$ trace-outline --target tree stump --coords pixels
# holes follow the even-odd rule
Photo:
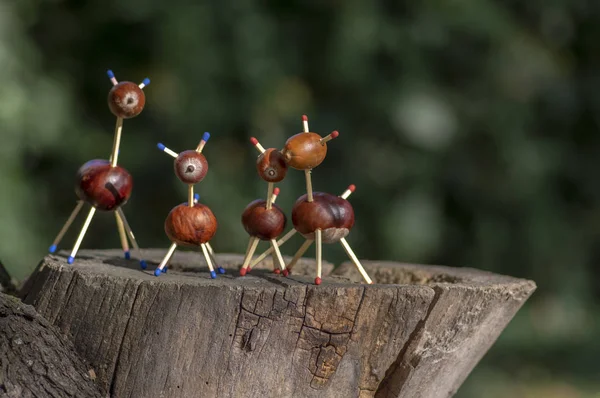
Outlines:
[[[352,282],[359,274],[345,263],[318,286],[313,285],[314,260],[303,259],[289,279],[258,268],[243,278],[237,275],[243,256],[231,254],[218,255],[218,262],[230,272],[212,281],[200,252],[176,252],[168,272],[157,278],[152,275],[153,265],[145,273],[137,268],[137,263],[121,259],[121,251],[82,251],[75,264],[68,265],[64,256],[48,255],[32,277],[24,299],[72,339],[78,352],[93,365],[103,390],[116,397],[445,397],[453,394],[536,287],[533,282],[470,269],[364,262],[377,285],[364,285]],[[143,254],[156,266],[166,250],[148,249]]]

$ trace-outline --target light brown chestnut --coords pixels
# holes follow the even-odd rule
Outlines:
[[[283,154],[275,148],[269,148],[258,156],[256,165],[259,176],[264,180],[268,182],[273,182],[273,183],[282,181],[285,177],[287,172],[287,165]]]
[[[322,137],[315,133],[310,132],[308,133],[299,133],[289,138],[286,142],[282,153],[287,164],[294,169],[303,170],[308,170],[316,167],[323,162],[327,153],[327,144],[321,141]]]
[[[208,206],[198,203],[191,207],[186,203],[182,203],[171,210],[165,221],[165,231],[170,240],[180,246],[191,247],[198,247],[199,245],[210,241],[216,232],[218,224],[216,218]]]

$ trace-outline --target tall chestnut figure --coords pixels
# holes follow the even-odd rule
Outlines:
[[[202,151],[210,136],[209,132],[205,132],[199,144],[195,150],[187,150],[178,154],[166,147],[161,143],[157,144],[159,149],[175,158],[174,163],[174,171],[177,177],[184,183],[188,185],[188,201],[173,208],[166,218],[164,226],[165,232],[172,243],[165,256],[154,272],[154,276],[160,276],[161,272],[166,272],[168,263],[177,247],[181,246],[186,247],[201,248],[209,269],[211,278],[218,277],[213,266],[217,266],[218,273],[224,274],[225,270],[216,263],[215,254],[209,242],[217,231],[217,220],[209,207],[198,202],[199,196],[194,194],[194,184],[201,182],[205,177],[208,171],[208,163]]]
[[[250,238],[248,246],[240,273],[243,277],[250,269],[250,262],[260,240],[270,241],[273,255],[274,273],[285,271],[285,264],[279,249],[277,238],[284,230],[286,223],[286,217],[282,210],[274,204],[279,192],[279,188],[274,188],[274,184],[283,180],[287,172],[287,165],[281,152],[273,148],[265,149],[253,136],[250,141],[259,153],[256,163],[258,175],[269,184],[266,200],[257,199],[247,206],[242,215],[242,223]]]
[[[77,239],[68,259],[69,264],[73,263],[84,237],[95,214],[96,210],[114,212],[125,259],[130,259],[129,240],[137,252],[142,268],[146,269],[146,264],[141,255],[138,244],[121,207],[130,197],[132,189],[132,179],[130,174],[123,168],[117,165],[123,124],[123,120],[134,117],[141,113],[145,104],[145,96],[142,89],[151,82],[147,77],[139,85],[131,82],[118,82],[113,72],[109,70],[107,74],[113,86],[108,95],[108,108],[117,117],[112,151],[109,160],[97,159],[89,161],[80,167],[77,173],[75,185],[75,190],[79,200],[75,208],[49,248],[50,253],[54,253],[57,249],[58,245],[68,230],[86,202],[92,206]]]

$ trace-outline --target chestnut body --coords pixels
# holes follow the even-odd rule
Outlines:
[[[257,237],[262,240],[271,240],[277,238],[283,231],[286,225],[287,220],[285,215],[281,209],[277,205],[273,204],[271,209],[266,209],[266,200],[257,199],[249,204],[244,211],[242,215],[242,223],[246,231],[252,236]]]
[[[256,165],[259,176],[265,181],[274,183],[282,181],[285,177],[287,172],[287,166],[283,154],[275,148],[270,148],[258,156]]]
[[[193,150],[187,150],[180,153],[178,157],[174,161],[174,172],[181,181],[187,184],[194,184],[203,180],[208,172],[208,163],[204,155]]]
[[[135,83],[123,81],[113,86],[108,95],[108,105],[111,112],[116,116],[125,119],[135,117],[141,113],[145,104],[145,95],[142,89]]]
[[[78,197],[100,210],[107,211],[111,211],[126,203],[131,194],[133,181],[131,175],[123,168],[118,166],[112,167],[108,160],[95,159],[88,162],[81,166],[77,173],[76,179],[77,179],[75,190]]]
[[[164,227],[166,233],[170,240],[180,246],[191,247],[197,247],[202,244],[210,241],[216,232],[217,226],[217,220],[210,208],[197,202],[192,208],[186,203],[182,203],[171,210],[166,219]]]
[[[307,202],[307,195],[301,196],[296,202],[292,210],[292,221],[296,230],[302,234],[305,238],[315,240],[315,231],[320,228],[322,232],[322,239],[324,243],[334,243],[347,236],[354,224],[354,212],[350,202],[338,196],[326,193],[318,192],[314,192],[313,195],[314,202]]]
[[[282,152],[288,165],[294,169],[303,170],[311,169],[317,167],[325,158],[327,151],[327,146],[325,143],[321,143],[321,136],[315,133],[300,133],[293,136],[288,139]]]

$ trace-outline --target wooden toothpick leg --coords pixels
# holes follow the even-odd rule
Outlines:
[[[77,253],[88,228],[95,213],[96,209],[95,207],[92,207],[85,221],[81,231],[72,250],[71,254],[68,258],[68,263],[71,264],[74,262],[75,257]]]
[[[192,184],[191,183],[188,187],[188,206],[193,208],[194,206],[194,185]]]
[[[76,206],[72,212],[62,228],[57,235],[49,249],[49,253],[55,253],[58,245],[70,227],[82,208],[85,201],[81,201],[81,200],[77,202]]]
[[[266,204],[266,209],[271,209],[272,207],[272,202],[274,186],[274,183],[270,182],[268,184],[268,190]]]
[[[205,243],[205,244],[210,255],[213,263],[217,268],[217,272],[221,274],[225,274],[226,271],[225,270],[223,267],[219,266],[216,260],[216,256],[214,251],[212,247],[209,242]]]
[[[130,254],[128,240],[123,223],[118,213],[116,212],[115,211],[115,216],[117,224],[120,239],[124,254],[125,259],[130,259]]]
[[[344,249],[351,260],[355,265],[365,280],[368,284],[372,284],[373,282],[372,281],[366,272],[358,259],[352,250],[345,238],[342,238],[340,241]]]
[[[244,262],[241,269],[240,270],[240,275],[242,276],[246,275],[248,266],[249,266],[250,262],[259,242],[259,238],[252,236],[251,235],[249,244],[244,261]]]
[[[143,259],[142,254],[135,237],[131,228],[123,212],[122,208],[118,208],[117,213],[123,222],[125,229],[133,247],[137,255],[142,269],[147,269],[147,262]],[[162,271],[166,273],[166,268]]]
[[[269,255],[273,253],[274,250],[272,246],[269,249],[264,252],[258,257],[253,261],[251,263],[249,268],[253,268],[255,266]],[[292,237],[297,231],[294,228],[287,233],[282,238],[277,241],[277,245],[280,247]]]
[[[307,190],[307,198],[308,202],[313,202],[313,193],[311,177],[311,170],[305,170],[305,174]]]
[[[122,130],[123,124],[123,120],[121,117],[117,117],[115,129],[115,133],[112,153],[111,156],[111,166],[114,167],[117,165],[118,156]]]
[[[154,271],[154,275],[158,277],[161,273],[163,269],[169,261],[173,254],[177,246],[177,244],[176,243],[172,243],[167,252],[165,256],[159,265]]]
[[[280,251],[276,240],[272,239],[271,241],[271,245],[274,250],[274,254],[273,258],[274,262],[274,267],[276,267],[276,263],[275,260],[277,260],[279,264],[281,271],[285,271],[286,267]],[[276,269],[277,273],[279,273],[279,269]]]
[[[293,268],[297,262],[304,254],[312,244],[314,240],[307,239],[298,250],[291,261],[287,266],[285,271],[284,272],[284,276],[286,276],[290,273],[291,273]]]
[[[201,244],[201,247],[210,272],[211,278],[215,279],[217,276],[215,271],[214,270],[210,256],[210,255],[206,246],[206,244]]]
[[[316,252],[317,272],[317,276],[315,280],[315,284],[317,285],[321,284],[322,278],[322,234],[320,229],[315,230],[316,238]]]

